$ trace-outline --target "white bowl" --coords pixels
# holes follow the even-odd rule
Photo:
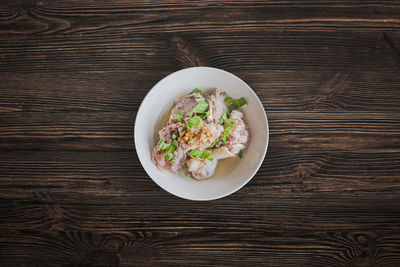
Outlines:
[[[135,145],[139,160],[147,173],[155,183],[168,192],[184,199],[197,200],[212,200],[224,197],[238,190],[251,180],[261,165],[267,150],[269,133],[267,117],[262,104],[256,94],[246,83],[236,76],[228,72],[219,69],[208,67],[193,67],[174,72],[161,80],[151,89],[142,102],[136,117],[134,133]],[[248,147],[244,152],[244,156],[224,172],[218,172],[218,165],[215,175],[209,179],[200,181],[158,169],[151,159],[151,153],[156,141],[157,132],[160,128],[160,121],[171,108],[175,99],[180,96],[191,92],[194,88],[205,89],[218,88],[234,98],[246,97],[249,104],[241,108],[250,131],[250,142]],[[218,162],[219,166],[223,160]]]

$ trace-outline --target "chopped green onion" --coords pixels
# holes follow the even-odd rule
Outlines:
[[[202,115],[201,114],[201,118],[205,120],[205,119],[211,115],[211,113],[209,109],[208,112],[206,114]]]
[[[183,116],[182,112],[183,114],[182,110],[178,110],[178,113],[174,118],[175,121],[181,122],[183,118]]]
[[[218,138],[212,142],[210,146],[210,148],[214,147],[216,143],[221,139],[219,138]]]
[[[221,139],[225,144],[227,141],[227,137],[228,139],[231,130],[233,126],[230,119],[226,119],[225,118],[224,123],[226,126],[224,130],[223,135],[221,138]]]
[[[174,146],[170,145],[165,149],[165,150],[163,154],[163,156],[165,156],[170,153],[174,152],[175,148]]]
[[[164,150],[168,148],[169,146],[168,142],[167,144],[163,139],[160,139],[159,143],[158,141],[158,146],[159,150]]]
[[[224,101],[226,105],[228,108],[232,105],[233,105],[233,101],[232,97],[226,97]]]
[[[224,120],[228,118],[227,115],[227,111],[225,111],[224,113],[223,111],[222,120]]]
[[[227,118],[227,111],[223,112],[223,113],[220,120],[216,120],[216,123],[218,123],[222,125],[223,123],[224,125],[224,120],[228,119]]]
[[[169,153],[166,157],[167,160],[172,162],[173,163],[174,163],[176,159],[174,159],[176,158],[171,155]]]
[[[223,113],[221,119],[223,121],[224,121],[229,118],[227,116],[227,111],[226,111],[224,112]]]
[[[171,144],[171,145],[175,147],[175,148],[179,146],[179,144],[177,140],[173,140]]]
[[[207,109],[208,111],[208,106],[209,106],[207,101],[203,100],[196,100],[197,104],[198,103],[193,109],[193,113],[206,113]]]
[[[213,158],[211,152],[207,151],[209,150],[204,150],[203,153],[202,157],[210,161],[213,161]]]
[[[238,153],[238,157],[241,158],[243,157],[243,150],[240,150]]]
[[[189,156],[193,158],[201,158],[202,153],[201,150],[197,149],[194,149],[189,152]]]
[[[174,152],[179,145],[178,141],[174,140],[170,143],[166,143],[163,139],[161,139],[158,144],[158,148],[163,151],[163,156],[165,156],[170,153]]]
[[[232,112],[231,111],[236,109],[246,104],[248,104],[247,99],[243,97],[238,99],[234,99],[231,97],[226,97],[225,99],[225,103],[228,109],[228,113]]]
[[[244,97],[234,100],[234,104],[238,107],[240,107],[246,104],[248,104],[248,102],[246,98]]]
[[[196,88],[191,92],[194,93],[198,93],[203,94],[203,93],[200,89]]]
[[[206,159],[210,161],[213,161],[213,158],[211,152],[207,150],[203,150],[195,149],[189,152],[189,156],[192,158],[196,158],[198,159],[202,158]]]
[[[164,140],[162,139],[160,139],[158,143],[158,148],[161,149],[164,143]]]
[[[199,127],[200,123],[203,120],[198,116],[193,116],[187,123],[187,125],[186,125],[188,129],[191,129],[193,126],[198,127]]]

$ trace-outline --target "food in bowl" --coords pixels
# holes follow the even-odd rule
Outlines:
[[[174,106],[170,113],[167,124],[158,132],[159,140],[152,153],[152,159],[156,166],[171,172],[175,173],[184,168],[183,172],[197,180],[203,180],[212,177],[218,165],[218,161],[230,157],[241,157],[244,149],[248,146],[250,137],[248,127],[239,108],[248,103],[245,97],[234,99],[218,89],[211,89],[204,92],[196,88],[191,92],[176,99]]]
[[[269,136],[268,118],[263,104],[249,85],[233,74],[223,70],[209,67],[192,67],[169,74],[154,85],[144,98],[137,112],[134,124],[134,136],[136,153],[141,164],[151,180],[167,192],[184,199],[200,201],[208,201],[223,198],[237,191],[244,186],[251,180],[262,165],[267,151]],[[218,165],[212,178],[206,179],[201,181],[188,177],[186,164],[176,173],[170,172],[156,166],[152,160],[152,150],[159,140],[158,132],[167,125],[170,113],[176,99],[181,96],[186,95],[195,87],[204,90],[211,88],[218,88],[234,98],[246,97],[248,104],[237,109],[244,113],[244,120],[250,134],[250,140],[241,159],[237,156],[218,160]]]

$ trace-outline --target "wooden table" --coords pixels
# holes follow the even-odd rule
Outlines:
[[[1,2],[0,12],[0,266],[7,266],[264,266],[400,266],[400,1],[271,1],[159,1],[114,0],[110,1],[78,0],[17,0]],[[230,196],[212,202],[197,202],[180,199],[162,190],[147,176],[138,159],[133,142],[134,119],[141,101],[152,86],[167,74],[186,67],[204,65],[225,69],[244,79],[256,92],[264,104],[270,122],[270,142],[267,156],[258,173],[244,188]]]

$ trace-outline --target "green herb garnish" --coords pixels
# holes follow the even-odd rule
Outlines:
[[[246,98],[244,97],[234,100],[234,103],[237,107],[236,108],[240,107],[244,105],[248,104],[248,102]]]
[[[160,139],[159,143],[158,141],[158,146],[159,150],[165,151],[163,152],[163,156],[165,156],[170,153],[174,152],[179,145],[178,141],[174,140],[170,143],[166,143],[163,139]]]
[[[174,152],[174,151],[176,148],[174,146],[170,145],[163,151],[165,152],[161,155],[165,156],[170,153]]]
[[[240,150],[238,153],[238,157],[241,158],[243,157],[243,150]]]
[[[200,93],[202,96],[203,93],[200,89],[196,88],[191,92],[194,93]]]
[[[206,159],[210,161],[213,161],[213,158],[211,152],[207,150],[203,150],[195,149],[189,152],[189,156],[192,158],[196,158],[198,159],[202,158]]]
[[[158,142],[158,147],[160,150],[164,150],[168,148],[170,144],[166,143],[163,139],[159,139],[161,140]]]
[[[211,113],[209,109],[208,112],[203,115],[201,115],[201,118],[204,120],[211,115]]]
[[[171,143],[171,145],[175,147],[175,148],[178,147],[179,144],[177,140],[173,140]]]
[[[174,139],[174,141],[177,137],[177,133],[174,132],[172,135],[172,139]]]
[[[227,116],[227,111],[223,112],[223,113],[220,120],[216,120],[215,118],[215,122],[222,125],[224,124],[224,119],[225,121],[228,117]]]
[[[226,97],[225,99],[225,103],[228,109],[228,113],[232,112],[231,111],[236,109],[246,104],[248,104],[247,99],[243,97],[238,99],[234,99],[231,97]]]
[[[192,111],[194,112],[192,113],[206,113],[208,109],[208,105],[209,106],[207,101],[203,100],[196,100],[196,101],[198,104],[194,107]]]
[[[221,139],[219,138],[218,138],[212,142],[210,146],[210,148],[214,147],[216,143]]]
[[[226,126],[224,130],[223,135],[221,138],[221,139],[225,144],[227,141],[227,137],[228,139],[231,130],[233,126],[230,119],[226,119],[225,118],[224,123]]]
[[[227,116],[227,111],[226,111],[224,112],[223,112],[221,120],[223,120],[223,121],[229,118]]]
[[[189,129],[191,129],[193,126],[198,127],[199,127],[200,123],[202,120],[199,116],[195,115],[197,116],[194,116],[190,119],[189,120],[187,123],[186,127]]]
[[[183,111],[182,110],[178,110],[178,113],[174,118],[175,121],[181,122],[183,118]]]
[[[228,109],[229,109],[229,107],[233,105],[233,101],[232,97],[226,97],[224,101]]]
[[[175,160],[175,156],[174,158],[173,156],[169,154],[169,155],[166,156],[166,159],[171,162],[174,163],[176,159]]]

